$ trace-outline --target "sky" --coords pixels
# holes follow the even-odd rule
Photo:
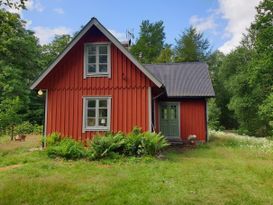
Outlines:
[[[218,49],[224,53],[228,53],[238,45],[247,28],[254,19],[256,12],[255,8],[261,0],[138,0],[136,1],[124,0],[28,0],[27,5],[27,10],[20,11],[16,11],[27,23],[27,28],[33,30],[42,45],[48,43],[53,39],[55,35],[72,34],[80,30],[92,17],[96,17],[101,23],[121,41],[126,40],[126,31],[128,30],[134,33],[136,39],[138,38],[139,26],[143,20],[148,20],[151,22],[162,20],[164,23],[166,38],[166,43],[174,45],[176,40],[182,33],[185,29],[192,25],[208,39],[213,50]]]

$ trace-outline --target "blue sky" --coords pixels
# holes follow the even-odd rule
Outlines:
[[[224,52],[227,53],[238,45],[243,33],[253,19],[255,14],[255,7],[260,0],[171,0],[165,1],[161,0],[137,0],[139,1],[119,0],[114,1],[108,0],[49,0],[30,0],[27,4],[28,10],[20,12],[21,17],[27,21],[28,28],[35,31],[37,36],[42,44],[50,41],[55,34],[73,33],[77,31],[94,16],[120,40],[124,40],[127,29],[133,30],[137,38],[141,21],[147,19],[153,22],[163,20],[165,28],[166,38],[166,42],[174,44],[174,39],[178,37],[184,29],[192,25],[196,27],[199,31],[203,32],[210,42],[213,49],[219,49]]]

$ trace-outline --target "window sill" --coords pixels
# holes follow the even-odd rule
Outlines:
[[[84,132],[89,131],[110,131],[110,128],[108,127],[103,128],[105,127],[96,127],[92,128],[88,127],[90,128],[84,128]]]
[[[86,78],[91,77],[106,77],[110,78],[110,74],[88,74],[87,73]]]

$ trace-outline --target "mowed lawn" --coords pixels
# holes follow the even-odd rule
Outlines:
[[[243,138],[232,134],[218,133],[212,133],[211,142],[193,149],[177,148],[172,148],[164,152],[160,159],[147,157],[141,158],[126,158],[115,160],[105,160],[97,162],[92,162],[83,160],[77,161],[66,161],[59,159],[49,159],[44,151],[29,151],[29,146],[15,146],[8,150],[9,144],[3,141],[0,147],[0,205],[25,204],[110,204],[125,205],[142,204],[261,204],[273,204],[273,141],[263,139]],[[39,140],[32,140],[36,147]]]

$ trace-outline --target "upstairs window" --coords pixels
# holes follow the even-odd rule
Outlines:
[[[88,43],[86,44],[85,45],[84,56],[84,60],[85,64],[84,67],[85,75],[84,77],[92,76],[96,76],[100,77],[109,76],[110,72],[110,44],[108,43]]]

